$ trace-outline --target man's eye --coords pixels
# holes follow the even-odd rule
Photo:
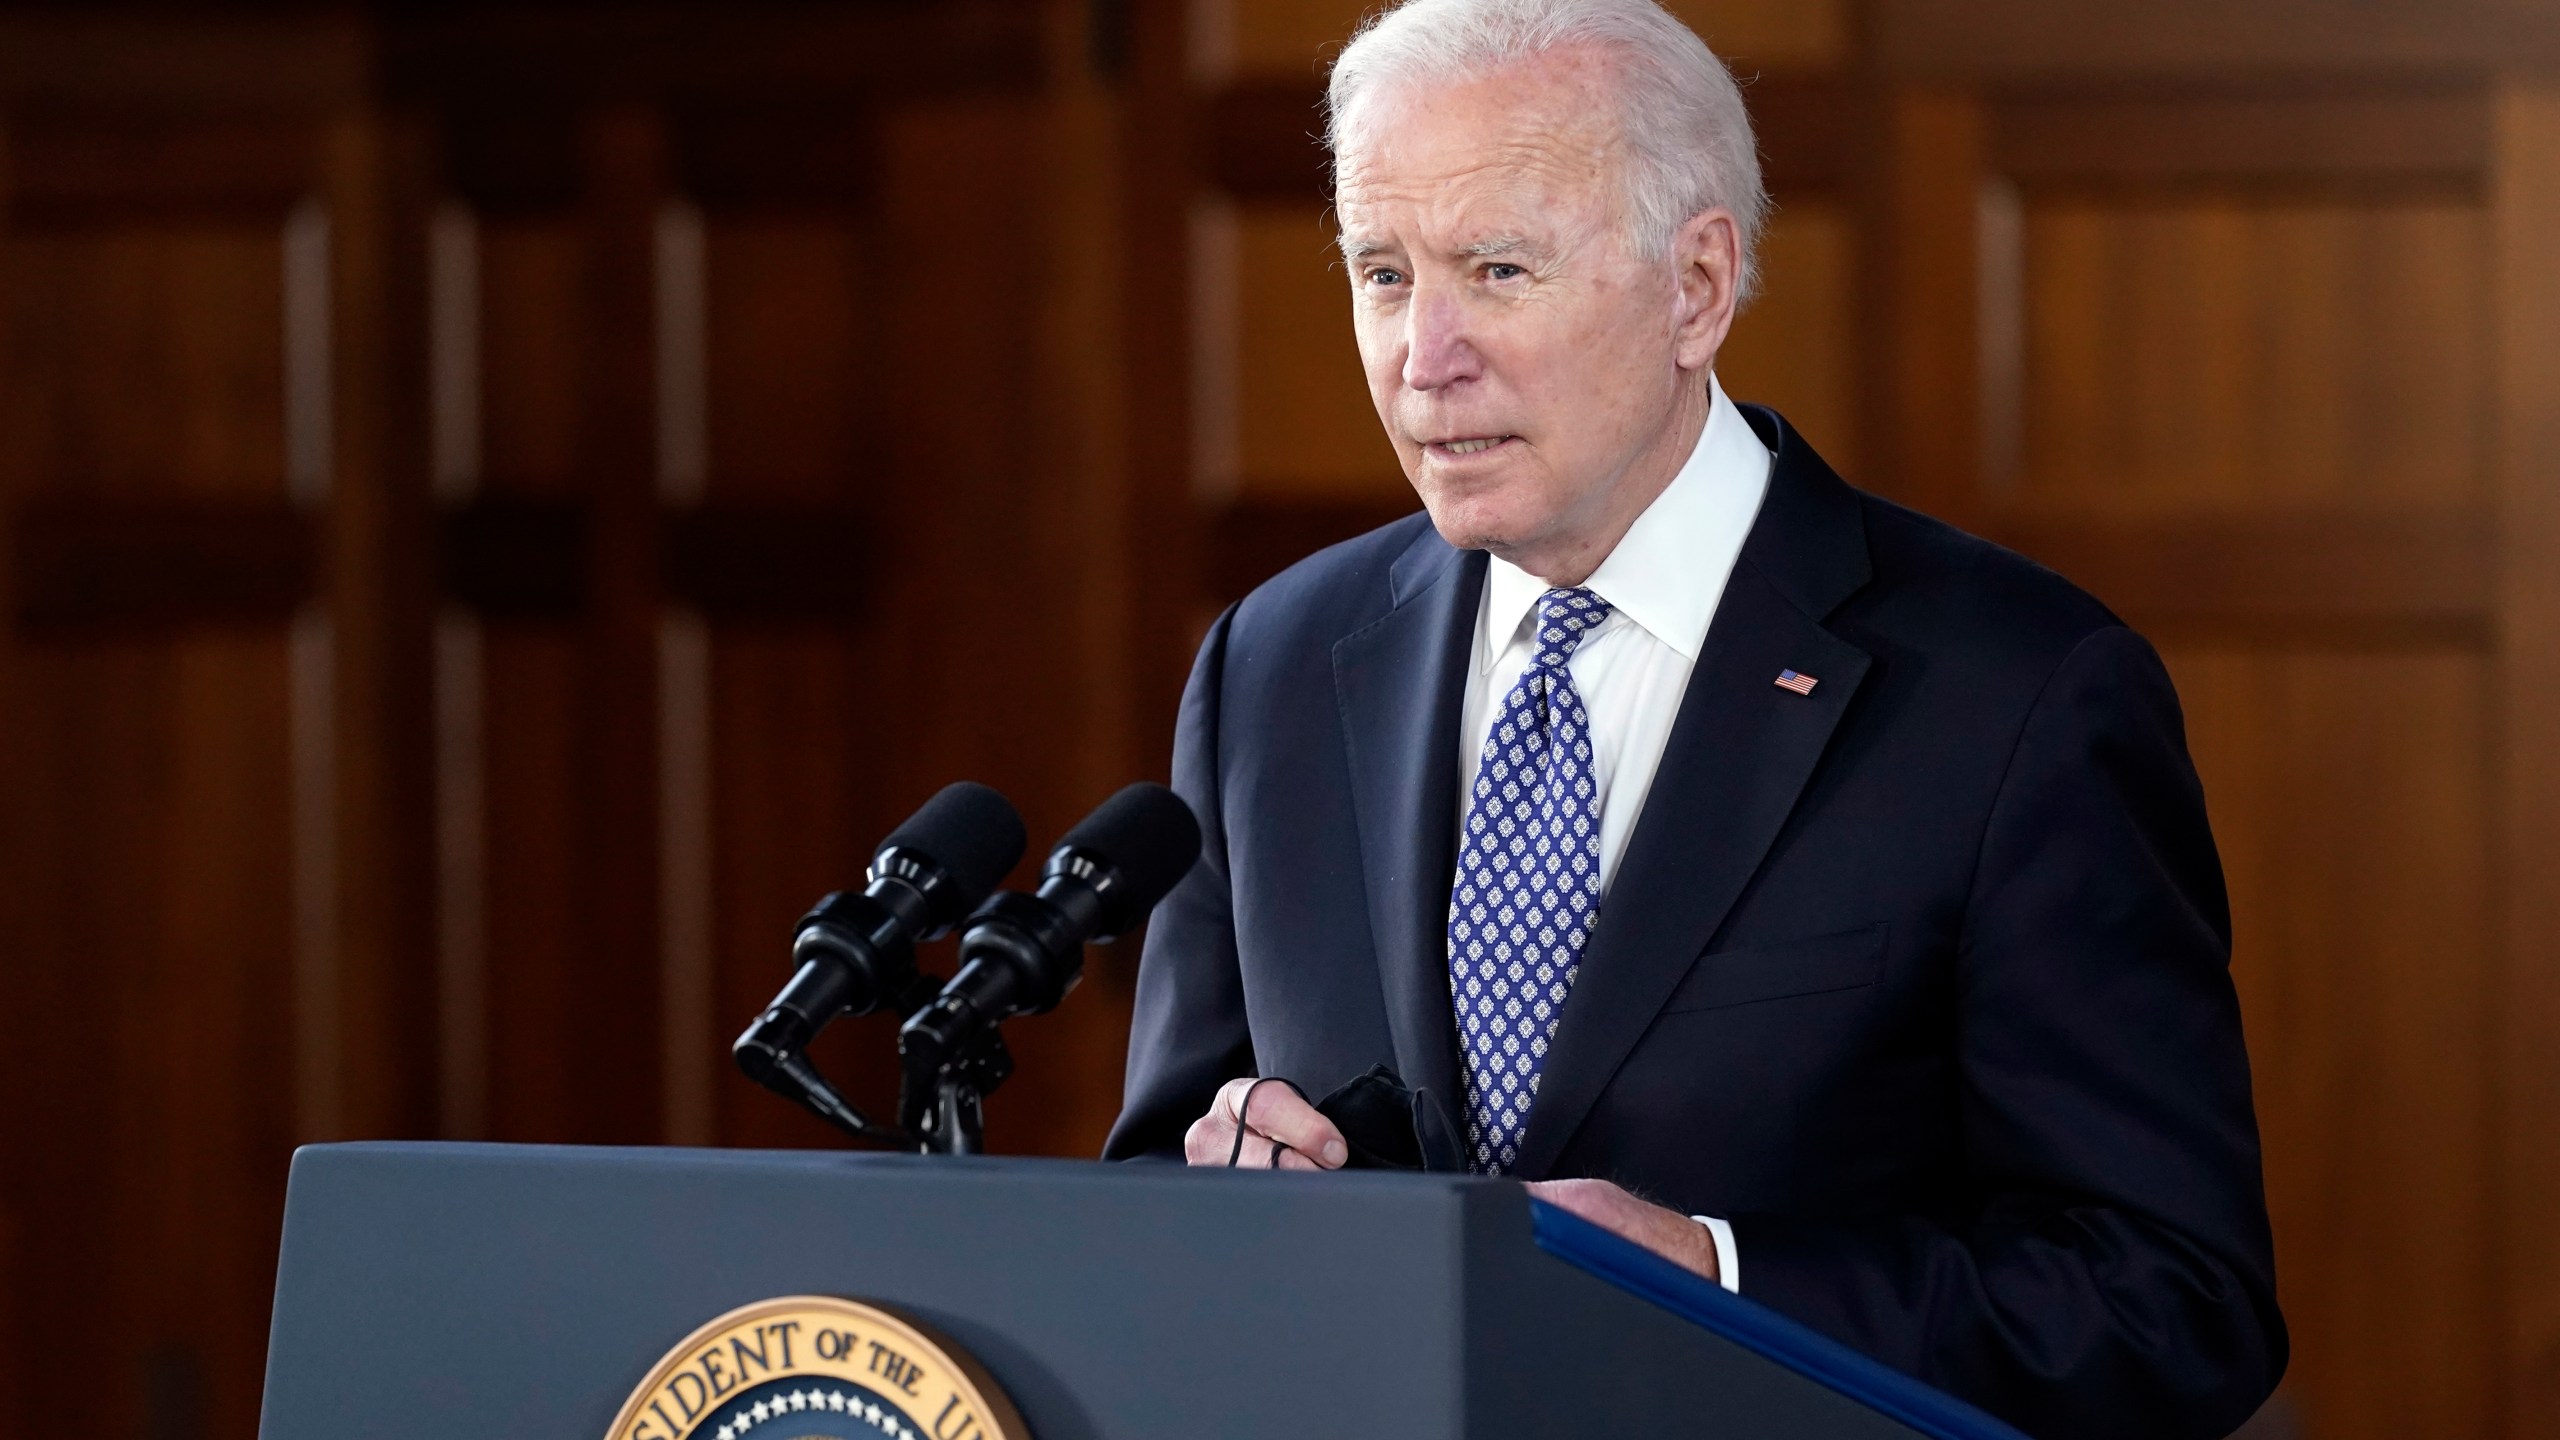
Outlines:
[[[1403,283],[1404,277],[1401,272],[1382,267],[1375,267],[1366,272],[1369,282],[1374,285],[1394,286]]]
[[[1524,270],[1518,265],[1496,261],[1486,267],[1485,272],[1488,278],[1499,281],[1513,279],[1525,274]]]

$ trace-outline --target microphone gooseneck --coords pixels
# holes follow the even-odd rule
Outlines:
[[[1012,1016],[1043,1013],[1059,1003],[1081,976],[1086,941],[1106,942],[1134,928],[1193,866],[1201,848],[1201,831],[1187,803],[1163,786],[1140,783],[1120,790],[1065,836],[1049,856],[1036,891],[998,893],[969,916],[960,936],[960,970],[932,1001],[913,1013],[901,1029],[899,1042],[906,1082],[901,1104],[901,1125],[939,1148],[975,1148],[948,1131],[963,1118],[953,1113],[946,1081],[1009,1068],[993,1038],[995,1026]]]
[[[803,1052],[819,1031],[839,1016],[864,1014],[889,1005],[908,1012],[933,994],[933,984],[916,971],[915,944],[939,937],[961,922],[1021,858],[1028,837],[1013,806],[990,787],[964,782],[945,787],[880,844],[863,891],[831,893],[800,920],[793,946],[795,972],[782,990],[733,1045],[733,1056],[744,1074],[855,1134],[881,1138],[885,1133],[861,1118],[805,1060]]]

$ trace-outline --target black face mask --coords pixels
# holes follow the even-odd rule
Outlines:
[[[1427,1090],[1409,1090],[1395,1071],[1381,1063],[1318,1100],[1314,1107],[1332,1121],[1345,1137],[1349,1155],[1345,1168],[1464,1172],[1463,1145],[1444,1112]]]
[[[1346,1169],[1379,1169],[1455,1173],[1464,1172],[1463,1147],[1451,1122],[1427,1090],[1408,1090],[1394,1070],[1380,1063],[1314,1103],[1314,1108],[1336,1126],[1347,1144]],[[1303,1089],[1292,1080],[1274,1076],[1255,1080],[1255,1086],[1276,1082],[1305,1098]],[[1244,1149],[1245,1132],[1240,1128],[1228,1164],[1237,1165]],[[1243,1108],[1250,1109],[1252,1090],[1247,1090]]]

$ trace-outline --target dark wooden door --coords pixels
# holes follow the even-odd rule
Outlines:
[[[857,881],[873,842],[944,781],[978,777],[1013,794],[1042,843],[1140,767],[1124,735],[1126,496],[1114,485],[1108,91],[1084,32],[1066,12],[996,0],[962,6],[394,7],[325,17],[0,12],[0,1016],[0,1083],[0,1378],[18,1398],[0,1434],[250,1435],[288,1154],[306,1140],[436,1135],[542,1141],[833,1144],[829,1133],[729,1071],[725,1043],[785,977],[791,922],[819,893]],[[1092,984],[1018,1039],[1023,1075],[991,1107],[999,1149],[1091,1153],[1115,1108],[1127,967],[1101,951]],[[824,1057],[867,1104],[889,1102],[888,1033],[875,1023],[829,1037]]]
[[[0,649],[0,935],[0,1014],[8,1015],[4,1256],[18,1427],[112,1434],[247,1433],[254,1422],[277,1215],[290,1147],[346,1125],[350,1000],[342,976],[340,633],[320,535],[340,475],[330,427],[332,256],[322,132],[291,117],[259,117],[223,131],[191,131],[159,117],[30,107],[10,117],[6,233],[0,236],[0,454],[10,609]]]

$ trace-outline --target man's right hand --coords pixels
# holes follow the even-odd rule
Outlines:
[[[1188,1164],[1218,1166],[1235,1165],[1248,1168],[1337,1169],[1347,1160],[1347,1146],[1335,1125],[1285,1083],[1259,1084],[1250,1076],[1229,1081],[1216,1094],[1208,1111],[1189,1127],[1184,1140]]]

